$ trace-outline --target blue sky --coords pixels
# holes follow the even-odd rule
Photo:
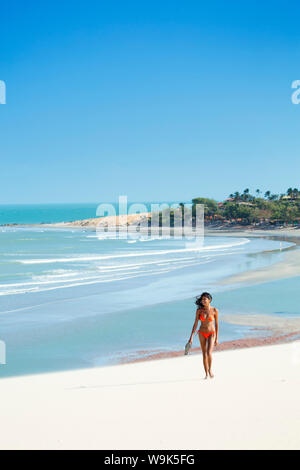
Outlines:
[[[129,200],[187,200],[200,196],[223,200],[230,192],[247,188],[282,193],[289,187],[300,187],[300,106],[291,103],[291,82],[300,78],[300,38],[299,9],[295,2],[187,1],[63,1],[11,1],[1,5],[0,54],[0,79],[7,83],[7,105],[0,105],[1,203],[97,202],[117,200],[119,194],[126,194]]]

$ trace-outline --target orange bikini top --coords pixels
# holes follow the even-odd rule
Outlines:
[[[212,321],[215,319],[212,317],[208,318],[204,318],[201,312],[200,319],[202,321]]]

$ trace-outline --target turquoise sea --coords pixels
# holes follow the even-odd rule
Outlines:
[[[102,201],[98,203],[70,204],[35,204],[13,205],[0,205],[0,225],[9,224],[26,224],[55,223],[72,221],[92,218],[96,218],[96,211],[98,206]],[[152,202],[142,202],[150,212]],[[119,205],[115,202],[110,202],[114,207],[117,215]],[[172,201],[173,204],[181,201]],[[133,202],[128,202],[128,205],[135,203]],[[103,202],[107,204],[109,202]]]
[[[139,238],[132,240],[102,237],[91,231],[79,229],[59,229],[23,225],[19,226],[0,227],[0,339],[6,343],[8,364],[0,366],[0,377],[112,364],[129,355],[135,355],[137,351],[176,350],[183,348],[192,328],[195,314],[195,296],[206,290],[213,294],[213,304],[219,308],[221,316],[220,341],[235,339],[254,333],[250,327],[227,324],[222,321],[222,313],[264,313],[297,314],[296,300],[285,303],[278,297],[280,290],[275,282],[241,289],[230,286],[220,286],[219,281],[228,275],[272,264],[282,259],[285,249],[292,247],[292,243],[264,239],[237,237],[206,237],[203,245],[191,244],[187,239]],[[15,207],[15,218],[5,210],[0,211],[3,223],[26,223],[68,221],[71,211],[75,219],[94,217],[96,206],[85,205],[55,208],[54,204],[47,213],[47,207],[27,207],[28,218],[23,208]]]
[[[86,204],[46,204],[0,205],[0,225],[9,224],[28,224],[51,223],[55,223],[67,221],[72,221],[90,218],[94,218],[98,204],[94,203]]]

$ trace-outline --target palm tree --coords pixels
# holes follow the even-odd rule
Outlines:
[[[243,196],[242,196],[244,200],[248,200],[249,198],[249,188],[246,188],[243,193]]]
[[[287,191],[287,195],[292,199],[296,199],[299,197],[299,193],[300,194],[298,189],[296,188],[294,188],[294,189],[290,187]]]
[[[270,198],[271,192],[270,191],[266,191],[264,197],[268,199]]]

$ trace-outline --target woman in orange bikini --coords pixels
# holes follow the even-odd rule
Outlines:
[[[198,307],[196,312],[196,316],[191,335],[188,343],[192,344],[194,334],[197,328],[198,322],[200,319],[201,323],[200,329],[198,331],[203,358],[203,363],[206,375],[204,379],[208,379],[208,375],[212,378],[214,377],[212,370],[212,353],[214,345],[218,345],[218,311],[216,308],[209,306],[212,300],[212,296],[208,293],[204,292],[197,298],[195,303]]]

